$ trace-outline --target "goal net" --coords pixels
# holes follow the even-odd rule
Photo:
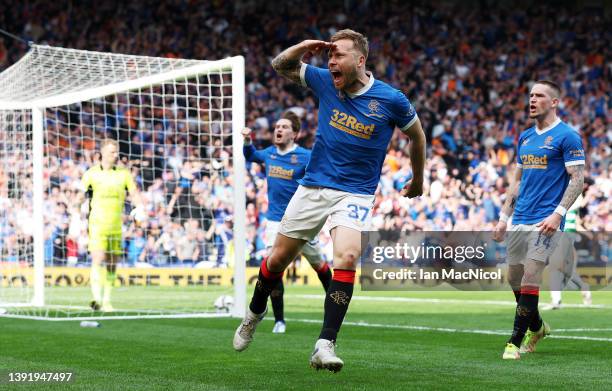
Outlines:
[[[244,60],[240,56],[217,61],[206,61],[124,55],[33,45],[23,58],[0,75],[0,313],[9,316],[60,318],[198,316],[227,315],[242,316],[245,310],[245,266],[246,262],[244,168],[240,131],[244,125]],[[91,258],[88,251],[88,221],[89,203],[80,182],[84,172],[101,161],[99,151],[102,140],[111,138],[119,143],[119,165],[130,171],[145,201],[148,221],[140,225],[128,217],[132,203],[126,196],[120,259],[111,298],[113,312],[93,311],[88,305],[92,299],[90,284]]]

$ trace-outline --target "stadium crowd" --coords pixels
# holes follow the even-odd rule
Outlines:
[[[304,121],[298,144],[311,148],[317,125],[316,100],[308,91],[284,80],[271,69],[270,60],[284,48],[307,38],[326,39],[339,28],[349,27],[364,33],[371,40],[368,67],[375,76],[402,90],[414,104],[425,128],[429,145],[424,196],[411,200],[400,197],[398,191],[410,176],[407,138],[395,131],[384,167],[374,208],[374,228],[406,230],[491,230],[497,218],[513,168],[515,144],[520,132],[529,126],[526,105],[530,84],[538,79],[556,80],[564,90],[558,114],[581,134],[587,153],[587,180],[589,184],[580,212],[586,230],[612,231],[609,212],[612,208],[612,145],[610,80],[612,75],[610,18],[598,10],[581,7],[534,5],[525,8],[505,6],[489,1],[461,3],[344,1],[320,2],[295,1],[286,3],[247,1],[201,3],[187,0],[130,2],[72,3],[37,1],[0,4],[0,23],[5,29],[38,43],[82,49],[178,58],[215,59],[242,54],[246,60],[247,125],[256,131],[255,144],[259,149],[270,145],[274,121],[286,108],[292,108]],[[132,170],[148,202],[149,222],[140,228],[126,218],[125,257],[126,264],[227,266],[232,257],[232,191],[231,142],[228,129],[201,135],[177,124],[190,114],[180,109],[163,113],[147,113],[148,118],[170,118],[142,125],[145,114],[131,112],[128,98],[112,102],[83,104],[84,117],[75,122],[69,108],[47,111],[45,238],[46,261],[51,264],[73,264],[86,261],[86,203],[78,184],[84,170],[96,160],[96,142],[107,136],[121,139],[121,158]],[[27,201],[29,176],[0,165],[0,260],[23,260],[31,257],[31,206]],[[249,262],[254,265],[262,260],[266,205],[265,171],[257,164],[249,164],[246,194]],[[27,45],[5,37],[0,38],[0,69],[5,69],[25,54]],[[9,138],[2,136],[0,150],[17,162],[23,158],[9,152]],[[321,241],[325,255],[331,256],[329,236],[323,231]],[[310,63],[325,66],[323,58],[309,58]]]

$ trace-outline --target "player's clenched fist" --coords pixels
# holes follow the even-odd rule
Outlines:
[[[246,127],[241,131],[241,133],[245,139],[250,139],[252,131],[250,128]]]
[[[413,198],[416,197],[421,196],[423,193],[423,188],[422,181],[420,181],[410,180],[405,184],[400,193],[403,197]]]

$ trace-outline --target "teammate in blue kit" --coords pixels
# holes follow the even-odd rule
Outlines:
[[[356,265],[361,253],[361,232],[369,229],[374,198],[387,148],[396,126],[411,139],[410,157],[412,164],[413,177],[401,190],[402,195],[412,198],[422,194],[425,153],[425,136],[415,110],[403,93],[376,79],[366,68],[368,41],[363,35],[351,30],[340,30],[328,41],[306,40],[283,51],[271,62],[274,69],[284,77],[312,90],[319,100],[318,127],[315,143],[304,177],[285,211],[271,255],[261,266],[259,276],[247,314],[234,334],[233,347],[239,351],[246,349],[252,340],[256,326],[266,313],[267,298],[288,265],[300,251],[301,247],[318,233],[329,217],[334,256],[332,281],[325,297],[323,326],[310,359],[310,365],[317,369],[326,369],[336,372],[342,368],[343,362],[335,353],[335,342],[352,297]],[[323,69],[301,63],[301,57],[307,53],[319,54],[328,49],[328,69]]]
[[[517,303],[513,332],[503,354],[503,359],[519,359],[521,353],[534,352],[536,344],[551,331],[549,326],[542,320],[538,311],[539,291],[546,260],[551,254],[559,240],[566,212],[582,192],[584,179],[585,154],[579,134],[557,117],[556,110],[560,100],[560,87],[553,82],[544,80],[535,83],[531,90],[529,100],[529,117],[535,120],[535,124],[520,135],[517,148],[517,166],[514,183],[510,188],[499,219],[494,231],[494,239],[501,241],[507,229],[507,220],[512,216],[512,227],[507,239],[509,271],[508,280],[514,292]]]
[[[275,124],[273,145],[263,150],[258,151],[251,143],[251,129],[245,128],[242,133],[244,138],[244,154],[247,161],[265,164],[267,182],[268,208],[264,238],[265,244],[269,254],[276,237],[281,219],[291,198],[298,188],[297,181],[304,176],[306,166],[310,158],[311,151],[295,144],[295,140],[302,126],[299,117],[291,111],[286,111]],[[331,269],[322,258],[321,254],[317,247],[318,242],[316,237],[311,241],[305,243],[302,249],[302,253],[316,272],[326,292],[332,277]],[[271,292],[270,297],[275,318],[274,333],[284,333],[286,329],[284,317],[284,286],[281,278],[276,286]]]

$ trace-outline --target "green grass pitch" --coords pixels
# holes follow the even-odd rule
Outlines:
[[[290,389],[377,390],[438,389],[597,390],[612,389],[612,292],[594,292],[593,299],[598,308],[567,307],[557,311],[541,311],[553,330],[553,335],[539,344],[537,353],[522,356],[521,361],[502,361],[501,355],[513,322],[512,292],[357,292],[339,337],[337,353],[345,362],[345,368],[337,374],[309,369],[308,359],[320,328],[323,297],[320,289],[288,286],[286,292],[287,334],[272,335],[273,320],[267,319],[259,327],[254,341],[246,352],[237,353],[232,350],[231,341],[238,319],[195,319],[103,320],[101,328],[81,328],[76,320],[55,322],[0,318],[0,389],[11,389],[190,390],[274,390]],[[68,371],[74,372],[74,382],[67,384],[10,384],[6,383],[8,371]],[[198,301],[198,292],[182,292],[174,306],[181,309],[188,300]],[[564,304],[579,304],[581,296],[576,292],[564,292]],[[118,292],[118,297],[128,301],[130,291]],[[171,306],[168,296],[160,293],[160,300]],[[550,298],[544,293],[541,302],[547,302]]]

